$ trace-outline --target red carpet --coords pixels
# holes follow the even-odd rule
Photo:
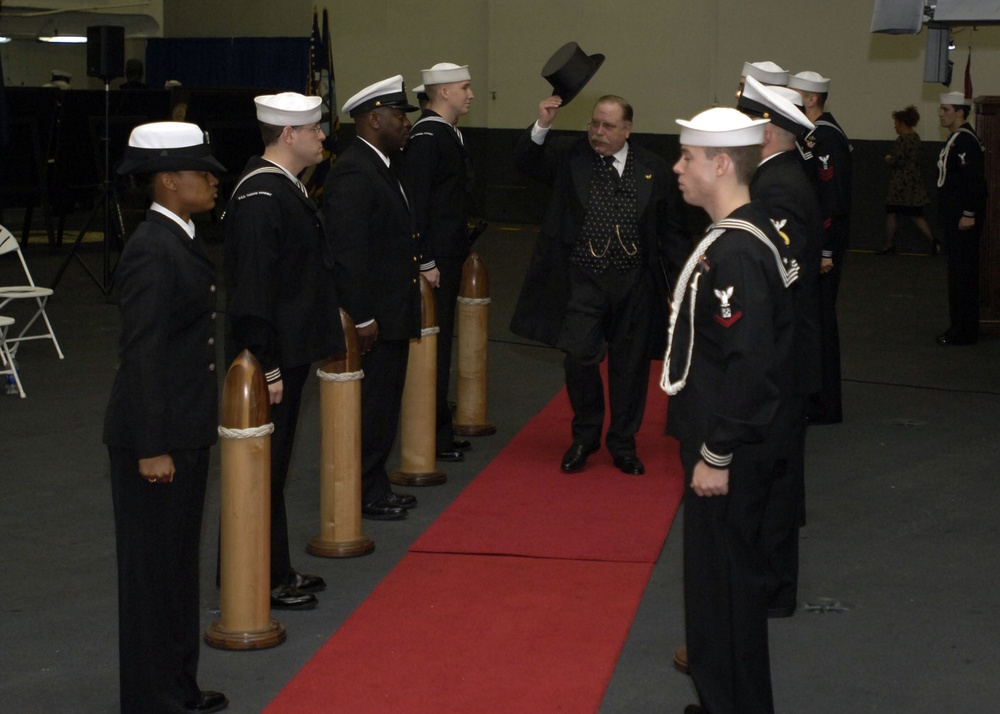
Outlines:
[[[361,713],[529,713],[563,711],[575,714],[597,710],[652,569],[652,564],[586,562],[524,558],[430,554],[408,554],[320,651],[265,710],[269,714],[330,712]],[[408,623],[404,631],[398,630],[400,621]]]
[[[592,456],[583,474],[562,475],[558,463],[567,444],[571,410],[564,390],[522,430],[419,539],[408,554],[265,710],[270,714],[321,712],[436,714],[444,712],[580,712],[597,711],[682,494],[682,477],[675,443],[663,435],[667,400],[656,384],[659,372],[654,363],[644,425],[638,437],[638,451],[648,470],[643,477],[626,476],[615,470],[605,449]],[[398,631],[399,615],[405,618],[407,629]]]
[[[660,369],[653,368],[642,429],[637,436],[637,452],[647,468],[645,476],[627,476],[614,468],[610,454],[603,448],[589,458],[586,470],[570,476],[560,473],[560,458],[569,444],[570,407],[565,389],[540,412],[460,495],[413,546],[411,551],[424,552],[501,554],[551,558],[655,563],[682,494],[681,468],[676,441],[664,437],[667,398],[657,385]]]

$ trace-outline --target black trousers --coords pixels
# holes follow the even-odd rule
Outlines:
[[[374,502],[390,491],[386,462],[393,448],[398,428],[400,411],[409,355],[409,340],[378,340],[370,352],[364,357],[362,365],[364,374],[361,384],[362,460],[362,503]]]
[[[980,238],[982,231],[981,218],[971,230],[957,230],[957,218],[953,225],[944,227],[944,241],[947,252],[949,309],[950,320],[949,335],[957,339],[974,341],[978,339],[980,306],[979,302]]]
[[[820,392],[813,396],[809,411],[810,418],[818,422],[839,423],[843,419],[842,402],[840,343],[836,302],[839,294],[839,287],[848,244],[848,217],[833,218],[829,231],[833,234],[827,242],[833,252],[833,270],[821,275],[819,281],[819,297],[822,361],[822,386]]]
[[[600,445],[605,411],[604,387],[599,364],[608,356],[608,391],[610,403],[610,425],[605,439],[608,450],[615,456],[635,455],[635,434],[641,425],[649,383],[649,335],[653,290],[644,267],[622,273],[611,266],[601,275],[580,266],[569,266],[571,292],[557,345],[565,354],[564,362],[567,390],[574,413],[572,424],[572,442],[595,448]]]
[[[799,529],[805,525],[805,463],[806,413],[807,397],[794,397],[796,414],[800,417],[795,420],[785,467],[781,472],[776,474],[771,486],[759,535],[760,548],[764,556],[768,609],[794,609],[797,604],[797,589],[799,570]]]
[[[764,560],[759,548],[758,536],[773,481],[784,468],[784,461],[742,460],[736,454],[729,470],[729,493],[725,496],[699,497],[689,488],[693,469],[700,457],[690,445],[682,445],[682,460],[687,484],[684,499],[684,584],[686,639],[690,672],[702,706],[713,714],[774,714],[768,644],[767,601]]]
[[[287,480],[296,431],[303,389],[310,372],[310,364],[293,367],[281,367],[283,394],[281,403],[271,405],[270,415],[274,428],[271,438],[271,534],[270,540],[271,558],[271,587],[282,584],[291,572],[290,551],[284,489]]]
[[[465,258],[459,257],[446,257],[435,260],[440,274],[440,283],[435,293],[436,318],[439,329],[437,346],[436,433],[436,451],[451,451],[454,439],[451,410],[448,401],[453,344],[456,327],[456,303],[461,286],[462,274]]]
[[[150,484],[138,474],[138,458],[132,450],[109,447],[117,549],[119,616],[120,701],[122,714],[176,714],[185,711],[185,704],[199,699],[197,672],[201,638],[199,616],[199,549],[210,449],[171,452],[176,471],[172,484]]]

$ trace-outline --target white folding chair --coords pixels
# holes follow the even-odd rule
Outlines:
[[[0,310],[15,300],[28,299],[36,301],[37,309],[32,317],[16,337],[8,337],[6,341],[12,355],[16,355],[19,344],[24,341],[43,339],[51,340],[60,359],[64,357],[45,309],[48,298],[53,294],[53,289],[36,286],[34,282],[17,241],[6,227],[0,226],[0,255],[16,253],[28,284],[0,286]],[[43,333],[29,335],[27,334],[40,316],[48,329]]]
[[[7,334],[10,327],[16,321],[11,317],[0,316],[0,362],[2,362],[2,368],[0,368],[0,375],[12,375],[21,398],[26,398],[15,364],[13,355],[8,345]]]

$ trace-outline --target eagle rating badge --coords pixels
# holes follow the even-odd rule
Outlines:
[[[742,311],[733,312],[730,300],[734,291],[734,287],[730,286],[722,290],[716,288],[714,291],[715,296],[720,299],[720,305],[718,314],[714,315],[714,319],[720,324],[725,327],[729,327],[742,317]]]

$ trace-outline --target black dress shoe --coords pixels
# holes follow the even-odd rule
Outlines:
[[[561,470],[565,473],[574,473],[582,471],[585,467],[588,456],[596,451],[597,447],[586,446],[582,444],[574,443],[563,456],[561,464]]]
[[[450,451],[440,451],[436,453],[436,460],[446,462],[460,462],[464,461],[464,455],[461,451],[455,450]]]
[[[976,339],[960,337],[946,333],[938,336],[936,339],[937,344],[943,346],[964,346],[973,345],[976,343]]]
[[[285,610],[303,610],[315,608],[318,603],[317,598],[311,593],[305,592],[299,589],[289,585],[281,585],[272,589],[270,593],[270,605],[271,609]]]
[[[391,498],[386,495],[382,495],[378,500],[362,504],[362,518],[372,520],[400,520],[405,518],[407,513],[406,508],[393,502]]]
[[[310,593],[323,591],[326,587],[325,581],[321,576],[305,574],[301,574],[293,570],[286,580],[286,585],[304,592]]]
[[[634,455],[627,455],[623,456],[614,457],[614,466],[627,475],[643,475],[645,470],[643,463]]]
[[[416,497],[410,494],[400,493],[390,491],[382,498],[388,503],[392,505],[401,507],[408,510],[418,506]]]
[[[189,711],[203,713],[219,712],[227,708],[229,704],[229,700],[223,693],[214,691],[201,691],[198,700],[195,702],[186,703],[185,708]]]
[[[451,447],[452,447],[452,450],[465,452],[470,449],[472,445],[470,441],[466,440],[453,440]]]

